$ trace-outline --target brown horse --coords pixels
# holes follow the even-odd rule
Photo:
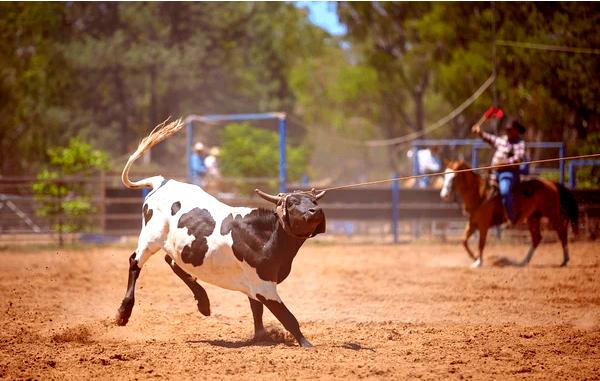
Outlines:
[[[571,192],[560,184],[541,179],[534,179],[521,182],[515,186],[513,206],[516,214],[518,222],[527,220],[528,225],[532,240],[532,244],[524,259],[520,262],[511,264],[523,266],[528,264],[541,240],[540,223],[541,217],[547,217],[552,227],[557,233],[563,248],[563,261],[561,266],[566,266],[569,260],[569,256],[567,244],[568,224],[570,219],[574,231],[577,235],[578,229],[578,209],[577,202]],[[485,246],[488,229],[492,226],[501,224],[506,220],[500,196],[494,193],[493,189],[487,185],[483,178],[473,171],[461,172],[454,172],[460,170],[471,169],[464,161],[449,161],[444,176],[445,180],[440,196],[447,201],[453,192],[460,194],[463,200],[465,212],[469,215],[469,219],[462,242],[469,255],[474,261],[471,267],[481,267],[483,259],[483,250]],[[468,245],[468,238],[479,229],[479,255],[477,259]]]

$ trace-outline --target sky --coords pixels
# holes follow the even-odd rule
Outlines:
[[[317,1],[298,1],[294,4],[300,8],[308,8],[309,12],[309,20],[314,24],[326,30],[333,35],[341,35],[345,33],[346,29],[344,25],[339,23],[336,11],[337,2]]]

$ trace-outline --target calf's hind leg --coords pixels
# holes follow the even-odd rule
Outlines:
[[[283,303],[283,302],[267,299],[263,296],[259,294],[256,294],[258,300],[267,307],[282,324],[296,339],[300,346],[307,348],[313,347],[312,345],[304,336],[300,330],[299,324],[297,320],[294,316]]]
[[[175,262],[169,255],[165,255],[165,260],[169,265],[173,271],[190,289],[193,293],[194,297],[197,301],[197,305],[199,312],[206,316],[210,316],[210,303],[207,294],[205,290],[201,285],[197,283],[196,279],[181,268]]]
[[[129,273],[126,293],[117,314],[116,321],[118,325],[123,326],[127,324],[132,312],[135,301],[135,286],[143,265],[150,257],[160,249],[160,243],[163,239],[163,234],[159,219],[156,218],[152,220],[143,229],[138,240],[138,246],[136,250],[129,258]]]
[[[123,326],[126,325],[131,315],[132,310],[135,302],[135,285],[140,273],[141,269],[138,265],[138,261],[135,259],[136,253],[134,252],[129,259],[129,271],[127,287],[126,293],[121,305],[118,310],[116,321],[117,325]]]

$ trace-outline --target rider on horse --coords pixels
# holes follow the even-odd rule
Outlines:
[[[525,142],[521,136],[525,131],[525,127],[519,123],[516,119],[509,119],[505,125],[506,135],[502,136],[498,136],[482,131],[479,122],[472,127],[472,131],[496,149],[492,161],[491,165],[516,164],[513,166],[509,166],[498,168],[493,172],[492,179],[498,186],[504,208],[510,222],[513,226],[517,221],[517,216],[513,208],[513,190],[515,186],[519,181],[519,164],[525,160]]]

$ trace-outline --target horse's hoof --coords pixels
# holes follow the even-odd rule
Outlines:
[[[480,268],[482,266],[482,262],[481,259],[478,259],[476,260],[472,263],[470,267],[473,268]]]
[[[569,261],[567,260],[566,260],[562,262],[560,266],[561,267],[566,267]]]

